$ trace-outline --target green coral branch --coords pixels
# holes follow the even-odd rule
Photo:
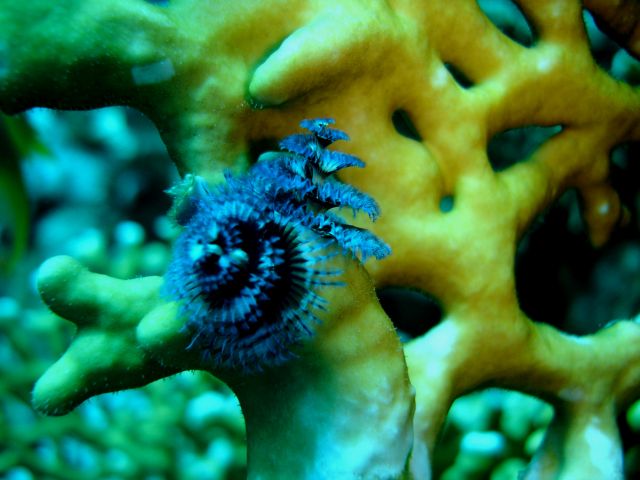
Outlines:
[[[33,404],[38,410],[51,415],[64,415],[88,398],[96,394],[143,386],[153,381],[176,373],[178,369],[160,365],[137,338],[136,329],[147,315],[157,315],[157,310],[167,310],[167,305],[160,299],[159,290],[163,280],[159,277],[150,277],[126,281],[91,273],[70,257],[54,257],[41,266],[38,278],[38,287],[43,299],[52,311],[72,322],[78,327],[73,341],[63,356],[46,371],[36,384],[33,394]],[[114,302],[114,292],[118,292],[119,300]]]
[[[593,244],[602,245],[626,213],[609,182],[609,151],[620,143],[640,138],[639,91],[601,71],[589,51],[580,1],[517,1],[536,31],[536,43],[527,49],[505,36],[471,0],[367,2],[362,0],[214,2],[175,0],[166,7],[122,0],[55,3],[34,0],[28,9],[7,0],[0,1],[0,110],[14,112],[37,105],[81,109],[122,102],[141,109],[156,123],[179,170],[217,180],[225,167],[246,170],[255,146],[291,132],[299,119],[333,115],[353,139],[348,151],[367,161],[366,171],[346,171],[341,178],[375,197],[383,214],[372,230],[392,246],[394,255],[368,267],[373,283],[353,264],[347,268],[349,296],[326,295],[332,306],[322,330],[294,364],[245,380],[229,372],[213,372],[235,389],[247,416],[250,471],[295,478],[324,459],[337,479],[341,469],[386,477],[401,476],[411,447],[413,475],[428,476],[430,454],[451,401],[468,390],[494,384],[540,394],[558,406],[556,419],[529,476],[597,476],[598,455],[580,464],[570,451],[588,456],[591,439],[605,437],[613,453],[602,462],[611,478],[621,478],[612,415],[638,395],[636,324],[621,322],[592,337],[577,340],[531,322],[520,310],[515,291],[514,267],[517,242],[534,221],[569,188],[577,188],[582,198],[583,215]],[[40,292],[54,310],[78,323],[78,335],[68,352],[36,386],[36,405],[49,412],[63,412],[94,393],[139,385],[179,370],[202,367],[187,353],[174,307],[158,297],[159,279],[120,281],[91,275],[67,259],[55,259],[41,270]],[[438,327],[402,347],[376,301],[373,286],[403,285],[429,292],[439,299],[447,315]],[[487,159],[487,142],[497,132],[533,124],[562,126],[562,132],[543,144],[527,161],[495,173]],[[585,5],[630,42],[637,36],[635,7],[592,1]],[[404,441],[371,446],[362,437],[389,437],[394,421]],[[412,125],[407,136],[393,124],[399,113]],[[460,85],[446,67],[457,67],[472,85]],[[411,394],[403,354],[416,392],[416,410],[413,418]],[[283,445],[284,459],[274,457],[271,444]],[[331,450],[329,445],[359,445],[357,450]],[[571,396],[576,382],[583,388],[580,400]],[[449,199],[454,207],[442,210],[442,199]],[[301,449],[306,465],[292,454]],[[414,428],[413,447],[405,436]],[[585,386],[596,371],[599,379]]]
[[[160,277],[119,280],[89,272],[69,257],[54,257],[40,267],[38,286],[43,299],[52,310],[75,323],[79,329],[66,352],[37,382],[33,395],[33,404],[39,410],[52,415],[64,414],[88,398],[101,393],[137,387],[184,370],[206,370],[226,382],[238,396],[246,421],[250,475],[277,478],[290,475],[301,478],[308,474],[314,478],[400,478],[406,471],[413,438],[412,431],[413,396],[400,344],[390,323],[378,303],[366,272],[352,260],[341,259],[336,266],[346,271],[342,278],[349,286],[349,295],[333,291],[330,286],[323,294],[331,301],[331,311],[325,315],[313,338],[296,350],[297,357],[286,364],[252,375],[212,367],[196,352],[188,350],[188,338],[183,332],[184,320],[177,313],[177,304],[164,302],[159,295]]]

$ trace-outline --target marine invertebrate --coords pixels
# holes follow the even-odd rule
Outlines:
[[[248,177],[229,177],[229,185],[205,190],[202,180],[178,186],[175,218],[186,226],[184,236],[177,242],[175,263],[168,275],[168,290],[177,292],[178,301],[167,302],[159,295],[163,279],[152,277],[124,281],[90,273],[69,257],[55,257],[42,265],[37,285],[52,310],[79,325],[72,347],[37,381],[32,400],[37,409],[56,416],[67,412],[93,394],[140,385],[183,370],[207,370],[228,384],[240,400],[247,428],[249,476],[312,478],[367,477],[399,477],[406,470],[412,443],[411,417],[413,397],[399,340],[378,302],[369,278],[355,255],[388,253],[388,247],[364,230],[347,225],[336,215],[323,211],[330,205],[359,208],[359,204],[348,200],[354,195],[361,200],[368,198],[347,185],[336,184],[330,195],[322,188],[329,178],[319,178],[313,161],[332,156],[319,150],[308,158],[290,153],[267,153]],[[255,261],[259,270],[276,267],[278,256],[286,257],[285,246],[272,239],[280,232],[296,252],[288,255],[289,267],[301,269],[299,284],[290,284],[296,304],[278,305],[278,292],[259,305],[274,317],[254,316],[262,323],[243,338],[242,324],[228,325],[233,320],[241,320],[236,310],[218,315],[213,308],[207,318],[195,316],[187,326],[180,309],[189,316],[194,300],[181,280],[195,274],[212,294],[208,301],[228,300],[230,291],[214,291],[237,273],[232,267]],[[129,291],[128,304],[136,306],[124,313],[119,306],[106,304],[98,318],[87,318],[85,307],[122,289]],[[311,315],[318,318],[311,337],[298,338],[312,327],[301,323]],[[239,227],[243,222],[263,229],[244,237]],[[279,188],[294,185],[298,181],[308,186],[294,195]],[[256,279],[253,286],[265,287],[262,281],[274,280],[276,272],[269,271],[266,279]],[[247,241],[259,237],[265,247],[249,248]],[[261,264],[265,251],[271,250],[273,265]],[[227,307],[244,309],[244,296]],[[311,306],[322,306],[325,298],[327,308],[311,312]],[[226,272],[217,278],[212,273],[223,266]],[[212,261],[202,272],[199,260]],[[326,262],[326,269],[317,269],[316,261]],[[197,243],[215,238],[217,245]],[[364,402],[373,407],[365,410],[359,407]],[[371,350],[376,349],[376,358],[368,358]],[[227,249],[229,258],[220,262]]]
[[[360,159],[324,148],[336,140],[348,138],[345,133],[328,127],[333,119],[314,119],[301,122],[313,134],[293,135],[282,140],[281,146],[290,150],[291,154],[273,152],[264,156],[246,177],[236,178],[228,175],[228,184],[211,189],[201,178],[188,177],[183,185],[176,187],[178,208],[174,216],[186,229],[176,243],[174,257],[167,273],[165,289],[168,296],[182,301],[181,314],[189,318],[185,326],[192,336],[191,346],[196,346],[216,367],[237,368],[250,372],[265,366],[278,365],[291,358],[291,347],[312,334],[313,326],[319,322],[314,310],[325,309],[326,301],[314,291],[318,286],[342,285],[333,279],[342,272],[323,265],[337,252],[327,253],[334,242],[345,254],[382,257],[389,253],[389,247],[366,231],[347,225],[326,209],[336,207],[350,207],[354,213],[361,209],[375,219],[379,210],[373,199],[348,185],[333,181],[330,175],[347,166],[365,166]]]
[[[621,448],[614,419],[637,396],[640,374],[638,323],[623,320],[580,339],[534,321],[520,308],[515,286],[514,265],[517,245],[531,224],[568,189],[580,196],[585,228],[594,245],[602,245],[626,215],[610,179],[609,153],[616,145],[640,139],[638,90],[600,69],[589,51],[581,1],[517,0],[536,37],[527,47],[502,34],[473,1],[365,1],[361,0],[204,2],[177,0],[165,7],[114,0],[107,2],[67,2],[63,7],[35,0],[28,11],[20,4],[3,1],[0,73],[0,108],[11,113],[36,105],[83,109],[116,102],[141,108],[159,127],[179,170],[219,181],[225,168],[248,170],[256,146],[290,132],[296,121],[330,112],[354,138],[347,151],[367,161],[367,169],[343,171],[339,178],[376,198],[385,214],[374,226],[361,216],[355,220],[392,245],[393,257],[366,265],[376,287],[402,285],[428,292],[438,299],[445,313],[437,327],[403,345],[411,383],[416,388],[411,473],[425,479],[437,435],[453,399],[469,391],[494,384],[535,394],[553,403],[556,415],[527,475],[533,478],[621,478]],[[330,318],[347,318],[343,328],[359,327],[368,334],[349,342],[350,329],[340,341],[332,321],[312,343],[300,358],[281,367],[268,380],[286,388],[272,393],[265,384],[252,385],[255,398],[269,398],[272,421],[256,412],[259,406],[237,378],[225,377],[238,391],[249,418],[261,418],[247,425],[254,472],[278,473],[264,443],[290,446],[273,425],[287,406],[302,413],[301,392],[310,392],[333,432],[348,445],[346,427],[340,429],[335,410],[363,434],[371,431],[369,422],[394,423],[356,410],[338,394],[374,406],[385,381],[400,394],[393,411],[406,439],[410,400],[398,342],[394,343],[364,274],[351,264],[346,268],[349,301],[331,295]],[[130,300],[127,284],[111,283],[110,303],[97,298],[82,285],[109,280],[88,274],[72,261],[58,259],[44,265],[39,282],[43,297],[58,312],[117,340],[127,339],[127,360],[138,368],[121,369],[117,361],[93,367],[106,374],[109,386],[95,386],[84,371],[69,371],[64,356],[36,387],[36,403],[62,411],[92,394],[139,384],[199,363],[183,353],[184,341],[175,325],[175,305],[163,305],[151,280],[139,287],[149,299],[127,317],[117,316]],[[561,127],[526,158],[495,172],[487,158],[487,142],[502,131],[529,125]],[[633,32],[638,18],[614,2],[586,1],[584,7],[618,33],[630,55],[639,55]],[[292,420],[291,437],[307,439],[325,453],[330,449],[301,413]],[[356,467],[344,457],[335,460],[336,472],[364,472],[363,465],[380,466],[370,448]],[[287,458],[279,473],[303,473],[302,460]],[[390,476],[399,476],[409,447],[403,441]],[[310,447],[302,453],[311,471],[321,456]],[[85,332],[81,332],[67,354],[79,356]],[[323,367],[324,384],[302,366]],[[344,358],[363,360],[367,376]],[[407,118],[408,129],[397,128],[397,118]],[[112,317],[130,322],[115,329]],[[325,390],[338,384],[335,397]],[[62,54],[51,56],[43,44]],[[593,449],[594,438],[605,448]]]

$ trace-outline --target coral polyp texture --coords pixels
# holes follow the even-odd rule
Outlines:
[[[588,15],[617,42],[628,59],[640,56],[640,9],[637,2],[554,0],[514,1],[535,34],[526,46],[502,33],[474,0],[176,1],[87,0],[15,2],[0,0],[0,109],[9,115],[37,106],[65,109],[87,109],[116,104],[136,107],[156,124],[178,171],[218,183],[227,169],[239,176],[255,163],[250,177],[229,177],[243,192],[262,187],[271,197],[262,204],[253,199],[242,205],[223,186],[219,197],[176,206],[175,218],[187,217],[204,237],[186,234],[176,248],[204,269],[211,293],[225,281],[204,261],[219,251],[229,269],[239,268],[252,253],[241,237],[205,244],[222,236],[214,226],[233,216],[241,224],[271,215],[269,205],[277,205],[296,224],[288,229],[280,217],[270,220],[281,241],[267,239],[266,256],[281,261],[280,251],[295,250],[290,260],[304,270],[325,262],[339,287],[299,275],[285,281],[303,289],[294,299],[318,308],[314,334],[298,345],[288,361],[250,373],[232,367],[242,362],[232,354],[224,368],[207,363],[182,327],[179,302],[168,302],[160,293],[162,280],[157,277],[120,280],[88,272],[70,258],[52,258],[41,268],[38,284],[43,299],[55,313],[76,323],[79,331],[65,354],[37,381],[33,403],[43,412],[62,414],[97,393],[139,386],[183,370],[204,369],[226,382],[237,395],[246,418],[249,478],[430,478],[433,449],[452,402],[463,394],[492,385],[536,395],[552,404],[555,414],[522,479],[623,479],[623,456],[616,418],[640,393],[640,324],[630,320],[613,321],[595,333],[579,337],[531,320],[520,307],[514,274],[517,245],[526,233],[567,190],[577,191],[585,229],[594,247],[604,246],[614,230],[631,219],[610,180],[610,153],[619,145],[640,140],[640,90],[601,68],[592,56],[584,18]],[[401,344],[374,291],[391,285],[427,292],[438,300],[443,313],[440,323],[429,331]],[[487,155],[490,139],[507,130],[530,126],[555,127],[555,133],[526,156],[496,167]],[[295,131],[301,119],[331,117],[351,138],[340,155],[324,147],[343,136],[321,121],[304,124],[312,134],[288,137],[281,146],[291,154],[254,160],[278,139]],[[311,253],[312,244],[296,236],[303,227],[332,239],[334,251]],[[352,227],[343,227],[347,212],[317,214],[333,205],[361,210]],[[294,331],[307,325],[304,308],[289,315]],[[205,327],[204,340],[222,352],[216,329]],[[231,305],[224,319],[234,320],[244,305]],[[291,213],[300,206],[313,205],[308,218]],[[346,250],[370,258],[363,267]],[[201,315],[194,300],[182,312]],[[276,299],[287,312],[294,297]],[[180,276],[173,266],[167,278],[174,285]],[[212,203],[211,217],[203,218],[202,205]],[[336,171],[341,183],[326,179]]]

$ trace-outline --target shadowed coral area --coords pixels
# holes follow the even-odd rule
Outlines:
[[[622,452],[616,417],[637,398],[640,387],[640,325],[631,320],[620,320],[581,338],[533,320],[522,310],[516,288],[516,251],[524,236],[567,191],[576,192],[585,229],[593,246],[600,247],[631,218],[612,182],[610,154],[618,146],[640,140],[640,93],[631,81],[639,52],[637,2],[526,0],[513,2],[532,31],[516,42],[494,24],[484,3],[467,0],[409,1],[205,1],[133,2],[122,0],[19,4],[0,0],[0,109],[9,114],[37,106],[79,110],[120,103],[140,109],[156,124],[179,173],[199,175],[213,184],[222,180],[224,169],[245,173],[257,156],[254,148],[293,133],[301,119],[331,117],[352,139],[341,148],[352,157],[334,157],[336,168],[361,166],[347,159],[362,158],[367,168],[344,168],[338,178],[376,200],[382,214],[376,223],[361,214],[353,222],[389,244],[392,255],[363,265],[338,254],[335,267],[344,271],[344,289],[322,290],[329,303],[318,331],[291,362],[247,378],[230,368],[212,371],[237,393],[247,421],[249,478],[429,478],[435,442],[456,397],[494,385],[535,395],[553,404],[555,414],[523,478],[623,478]],[[74,260],[52,259],[40,270],[39,289],[52,310],[78,324],[78,335],[63,358],[42,377],[35,389],[35,404],[49,413],[63,412],[96,393],[138,386],[181,370],[207,368],[187,347],[175,306],[158,298],[159,278],[119,281],[86,272]],[[401,345],[373,290],[398,285],[429,293],[439,304],[443,316],[435,327]],[[492,166],[487,147],[495,136],[524,127],[553,127],[553,132],[521,158]],[[591,53],[588,16],[621,45],[608,73]],[[112,354],[86,364],[87,343]],[[301,154],[309,144],[289,138],[283,148]],[[60,367],[71,358],[81,371]]]

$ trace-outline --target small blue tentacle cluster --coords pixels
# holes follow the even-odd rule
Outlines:
[[[312,325],[319,321],[313,311],[326,308],[326,301],[314,291],[317,287],[342,284],[334,279],[342,272],[323,267],[329,257],[327,247],[335,243],[345,255],[382,258],[390,253],[389,247],[368,231],[345,223],[327,209],[346,206],[356,212],[362,210],[374,221],[380,212],[373,198],[333,178],[332,174],[345,167],[364,167],[364,162],[353,156],[325,148],[335,141],[349,139],[344,132],[329,127],[333,119],[312,119],[300,124],[312,133],[291,135],[281,140],[280,147],[285,151],[264,153],[249,173],[241,178],[226,174],[226,184],[211,188],[199,177],[189,176],[170,191],[175,197],[173,217],[185,228],[175,244],[173,258],[165,278],[165,294],[181,303],[181,312],[187,319],[185,327],[192,337],[190,348],[199,348],[216,366],[252,372],[268,366],[281,364],[292,356],[291,347],[313,334]]]

